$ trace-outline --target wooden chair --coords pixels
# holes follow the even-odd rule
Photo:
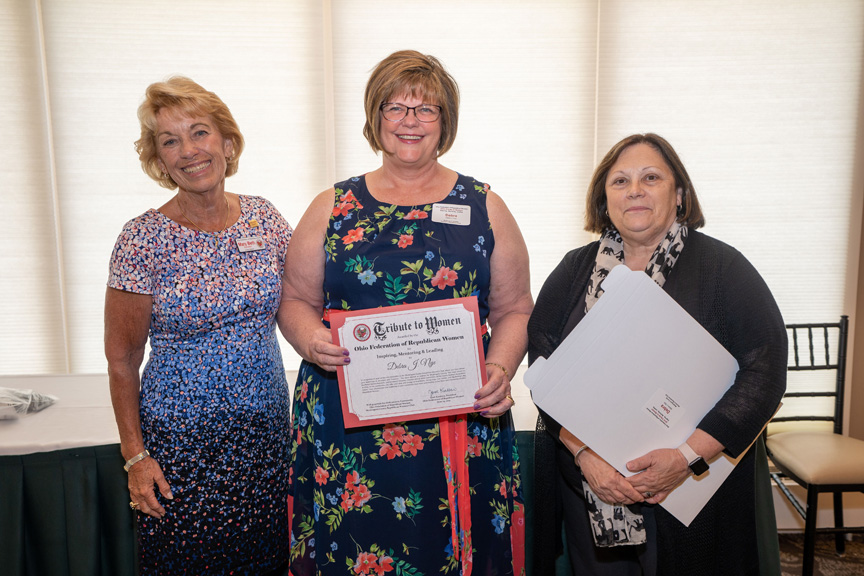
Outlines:
[[[786,326],[790,339],[790,354],[794,356],[788,367],[790,384],[784,397],[784,409],[769,424],[766,440],[768,454],[777,470],[771,474],[778,487],[805,521],[804,553],[802,575],[809,576],[813,575],[815,539],[817,533],[834,534],[837,555],[845,554],[845,533],[864,533],[864,527],[844,527],[842,496],[844,492],[864,492],[864,441],[842,435],[848,316],[842,316],[838,323],[790,324]],[[793,372],[836,371],[833,385],[804,389],[792,383]],[[792,409],[795,415],[783,416],[798,398],[807,398],[809,403],[820,397],[833,399],[833,408],[822,414],[801,414]],[[834,528],[816,528],[818,495],[824,492],[833,492]],[[784,475],[807,490],[806,507],[795,497],[784,483]]]

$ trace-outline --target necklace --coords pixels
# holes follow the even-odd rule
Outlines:
[[[194,222],[184,211],[178,195],[177,200],[178,206],[181,212],[186,219],[190,223],[200,232],[206,234],[210,234],[214,236],[216,241],[216,247],[218,250],[221,235],[228,226],[230,218],[230,207],[226,194],[224,197],[227,211],[225,223],[221,229],[215,232],[209,232],[205,231]]]

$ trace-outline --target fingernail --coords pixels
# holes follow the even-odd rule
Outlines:
[[[478,404],[476,404],[473,406],[474,410],[478,410],[480,409],[480,405]]]
[[[169,491],[168,495],[167,493],[167,498],[173,500],[174,497],[172,492]]]
[[[349,364],[351,361],[351,359],[347,357],[343,359],[344,364]]]
[[[342,351],[342,355],[344,356],[348,356],[349,355],[349,351],[346,349]]]

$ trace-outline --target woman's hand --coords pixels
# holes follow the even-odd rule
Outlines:
[[[603,501],[610,505],[621,504],[627,505],[644,501],[643,495],[636,489],[614,468],[588,448],[580,453],[576,463],[581,469],[582,473],[595,495]]]
[[[634,489],[643,494],[646,503],[655,504],[661,502],[668,494],[674,488],[686,479],[690,472],[689,464],[678,448],[654,450],[627,463],[628,470],[638,473],[627,479]],[[711,435],[697,428],[686,442],[695,452],[703,457],[706,462],[711,460],[723,450],[724,446]]]
[[[474,407],[482,416],[490,418],[500,416],[506,413],[515,403],[511,395],[511,388],[509,379],[501,368],[493,364],[486,364],[487,382],[475,395],[475,403]]]
[[[344,366],[350,363],[349,351],[345,348],[335,345],[332,341],[331,331],[322,325],[312,333],[306,346],[306,353],[303,355],[304,359],[316,364],[326,371],[333,372],[340,366]]]
[[[173,499],[173,495],[160,467],[153,457],[148,457],[133,465],[128,472],[128,485],[131,502],[137,505],[135,509],[160,520],[166,513],[164,508],[159,502],[155,493],[154,484],[158,489],[160,494],[167,499]]]
[[[581,468],[582,473],[594,493],[603,501],[609,504],[631,504],[638,501],[642,501],[642,497],[626,480],[618,471],[585,446],[583,442],[563,426],[559,433],[559,439],[574,456],[574,460],[577,466]]]
[[[627,463],[628,470],[638,473],[625,479],[631,486],[644,497],[644,501],[651,504],[659,503],[677,486],[686,479],[690,472],[688,463],[682,454],[676,449],[657,449]]]

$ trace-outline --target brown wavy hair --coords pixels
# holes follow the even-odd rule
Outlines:
[[[637,144],[647,144],[656,150],[663,158],[675,179],[675,189],[682,189],[682,203],[676,219],[693,230],[704,226],[705,220],[692,182],[681,160],[669,142],[657,134],[647,133],[629,135],[614,145],[596,168],[589,184],[586,202],[585,231],[600,233],[613,226],[607,211],[608,207],[605,186],[609,171],[625,149]]]
[[[428,99],[430,104],[436,104],[442,107],[440,119],[441,125],[441,134],[437,149],[439,157],[448,151],[454,143],[457,131],[460,96],[458,86],[455,80],[435,57],[411,50],[396,51],[377,64],[370,77],[365,90],[364,103],[366,118],[363,133],[372,149],[376,152],[383,151],[380,135],[380,106],[392,97],[407,94],[413,98]]]

